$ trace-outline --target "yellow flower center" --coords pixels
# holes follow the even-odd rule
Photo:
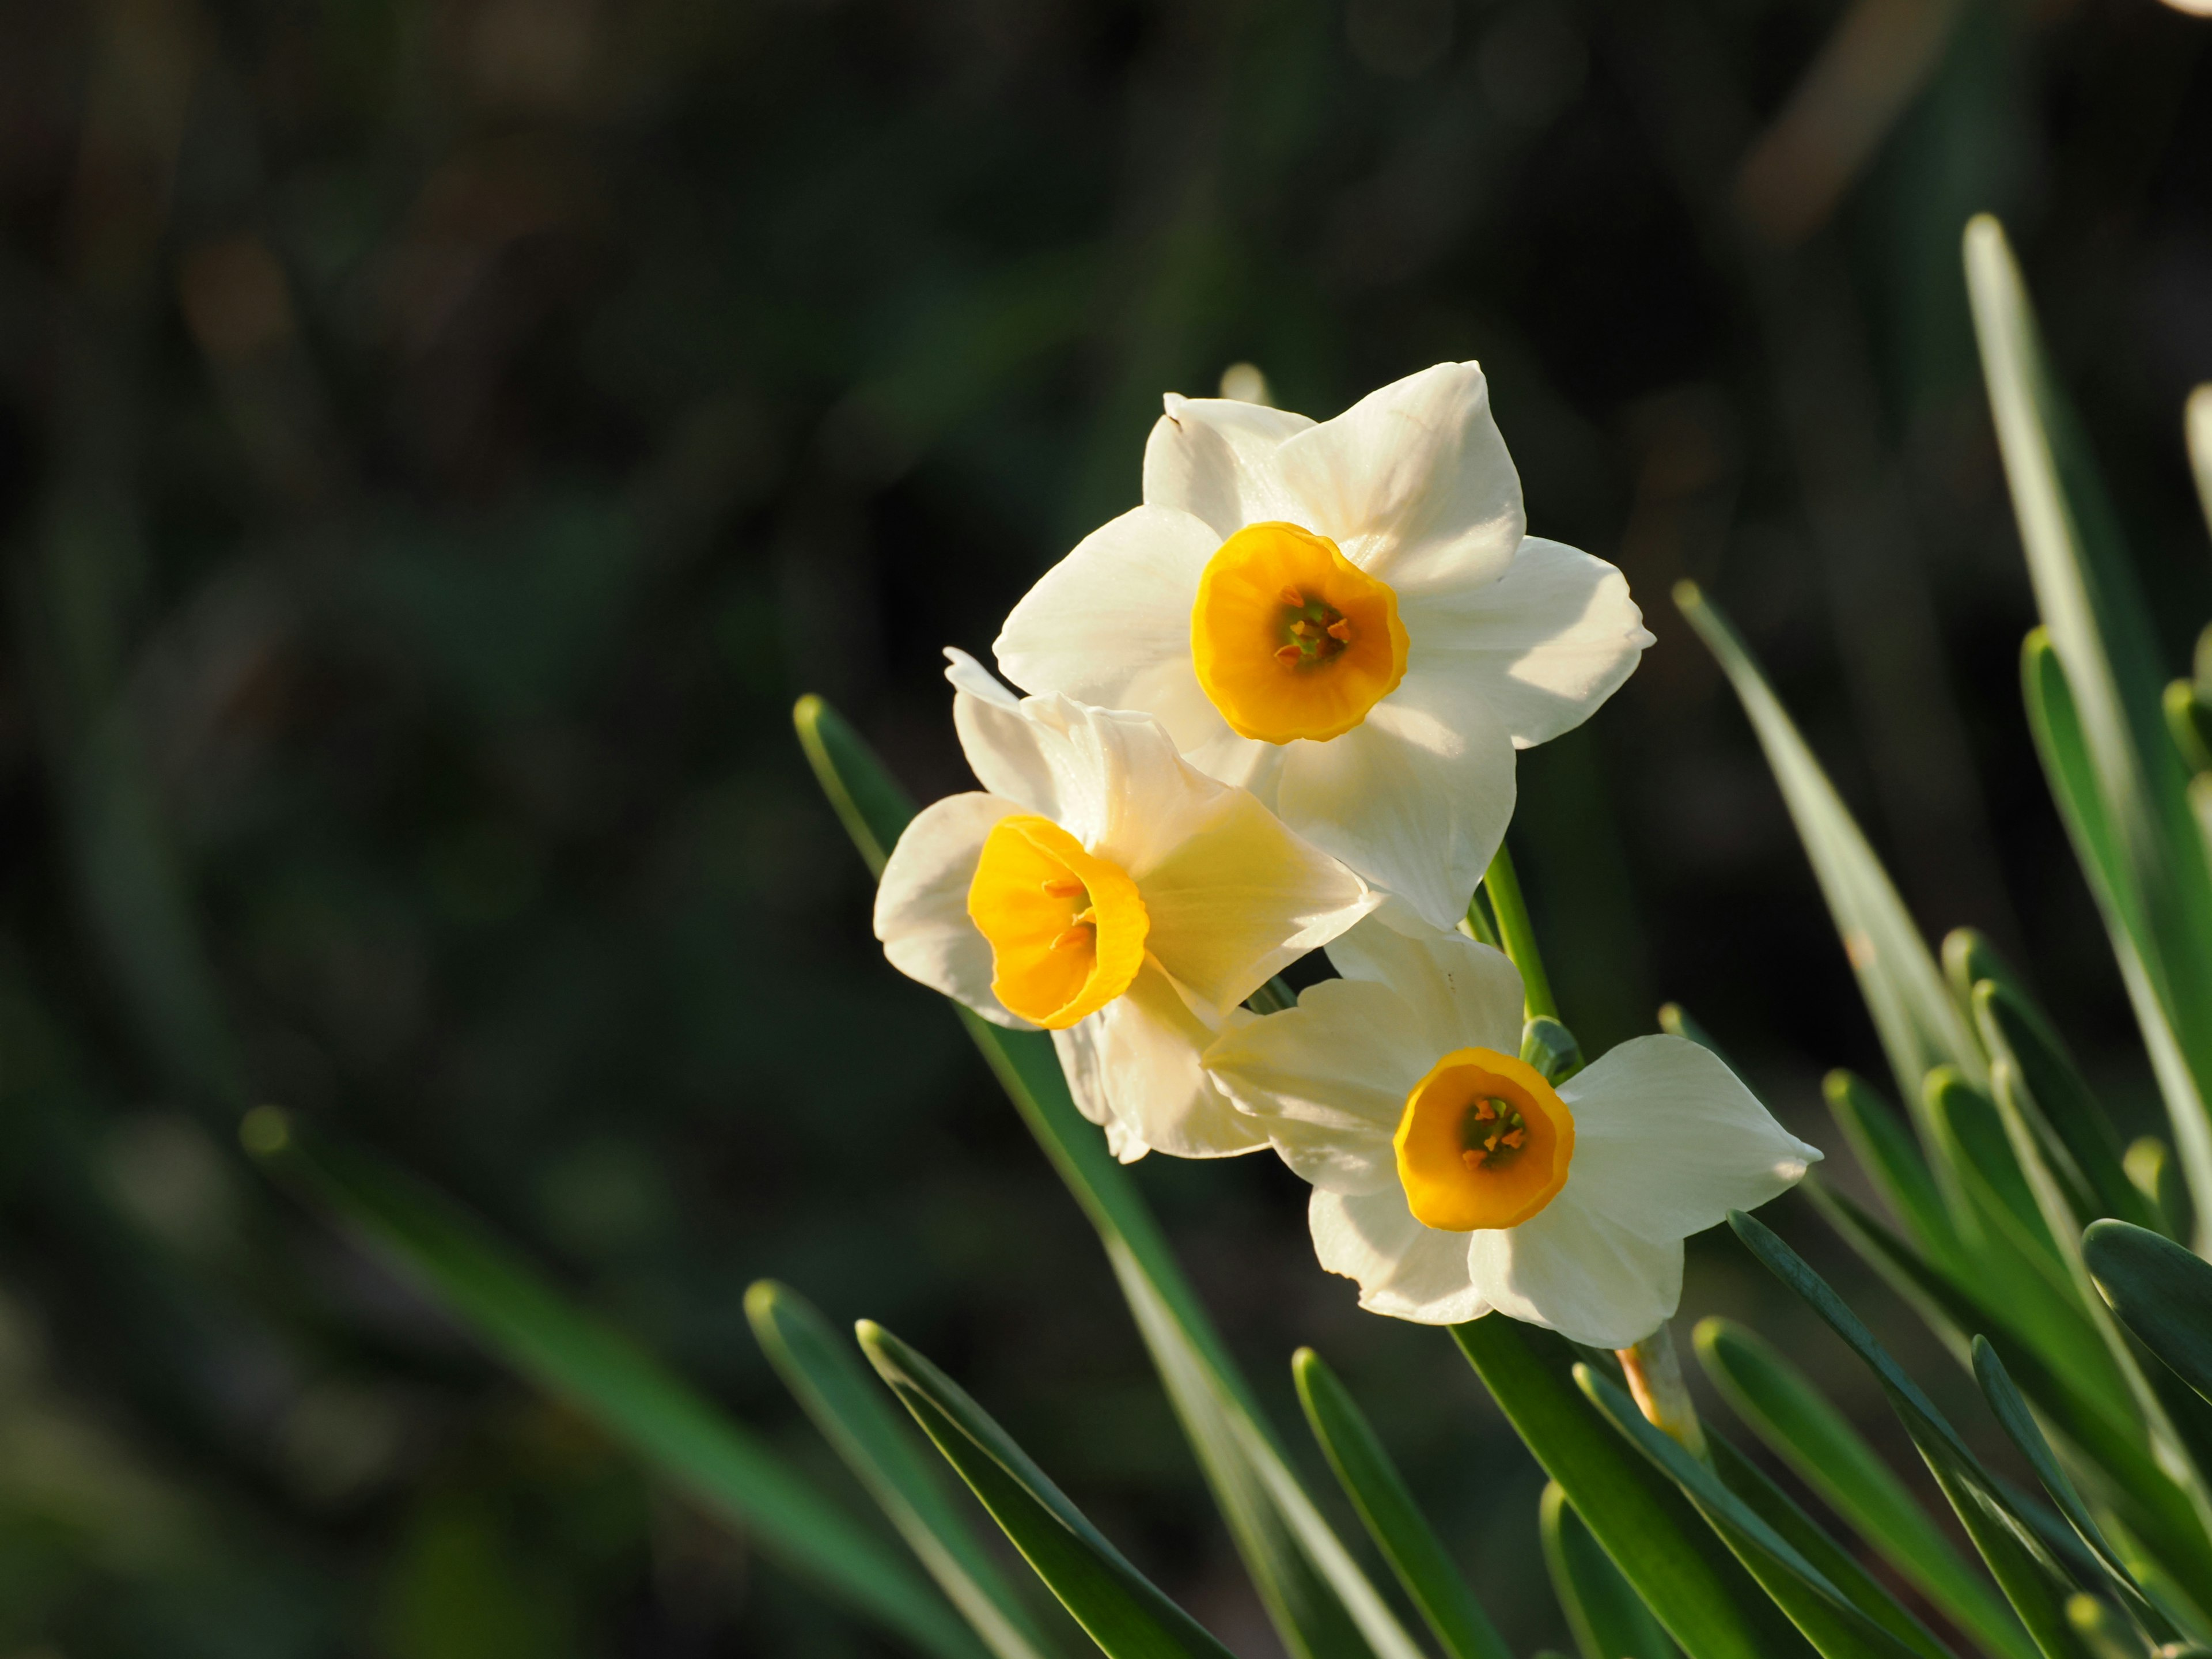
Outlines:
[[[1016,815],[1000,820],[986,838],[968,896],[968,914],[993,947],[995,995],[1012,1012],[1048,1029],[1065,1029],[1103,1006],[1127,989],[1143,963],[1150,916],[1133,882],[1118,866],[1089,854],[1065,829],[1042,816]]]
[[[1576,1139],[1572,1115],[1555,1091],[1534,1068],[1519,1060],[1486,1048],[1469,1048],[1445,1054],[1408,1095],[1394,1141],[1400,1178],[1414,1218],[1431,1228],[1455,1231],[1514,1227],[1536,1215],[1557,1195],[1566,1182]]]
[[[1249,525],[1221,544],[1201,575],[1191,623],[1193,656],[1200,684],[1231,727],[1243,736],[1273,743],[1334,738],[1358,726],[1376,703],[1397,688],[1406,671],[1409,646],[1391,588],[1358,568],[1328,539],[1287,522]]]

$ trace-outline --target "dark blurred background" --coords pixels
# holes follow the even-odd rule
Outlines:
[[[1601,1050],[1680,999],[1850,1184],[1816,1079],[1880,1057],[1804,860],[1741,716],[1667,598],[1692,575],[1738,617],[1931,933],[1972,921],[2026,966],[2132,1128],[2159,1121],[2115,972],[2027,744],[2014,665],[2032,611],[1978,377],[1957,257],[1969,212],[2003,215],[2127,521],[2179,672],[2212,588],[2180,446],[2180,399],[2212,370],[2212,24],[2142,0],[1213,0],[1206,3],[856,0],[6,0],[0,22],[0,529],[7,553],[0,786],[0,1656],[865,1655],[884,1650],[508,1376],[237,1155],[239,1112],[275,1100],[451,1192],[842,1492],[852,1491],[767,1374],[738,1310],[750,1279],[782,1277],[838,1317],[877,1316],[951,1368],[1139,1559],[1243,1653],[1276,1652],[1087,1230],[939,1005],[884,967],[867,933],[868,883],[804,771],[787,712],[801,690],[828,694],[923,797],[964,787],[938,652],[987,649],[1003,611],[1086,529],[1136,501],[1141,443],[1164,390],[1210,394],[1235,364],[1316,416],[1438,359],[1482,359],[1538,531],[1620,562],[1660,641],[1589,727],[1524,758],[1514,841],[1569,1022]],[[1521,1648],[1565,1638],[1535,1565],[1535,1470],[1440,1336],[1365,1316],[1310,1260],[1299,1182],[1268,1158],[1138,1172],[1233,1341],[1291,1425],[1286,1357],[1310,1340],[1352,1381]],[[1750,1316],[1815,1364],[1905,1463],[1863,1379],[1724,1238],[1696,1245],[1685,1310]],[[1941,1391],[1948,1361],[1796,1200],[1773,1213]]]

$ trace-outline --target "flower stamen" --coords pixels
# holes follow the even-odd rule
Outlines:
[[[1462,1231],[1516,1226],[1543,1209],[1565,1184],[1575,1141],[1572,1114],[1540,1073],[1516,1058],[1480,1048],[1445,1054],[1408,1096],[1394,1143],[1401,1181],[1414,1218],[1432,1229]]]

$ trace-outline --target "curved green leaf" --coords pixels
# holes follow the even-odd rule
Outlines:
[[[1110,1659],[1232,1659],[1229,1650],[1142,1576],[977,1404],[926,1358],[871,1321],[856,1327],[861,1346],[881,1376],[996,1520],[1018,1552]]]
[[[1948,1062],[1977,1085],[1985,1078],[1984,1057],[1937,965],[1880,861],[1733,627],[1693,583],[1682,582],[1674,590],[1676,605],[1717,659],[1749,718],[1803,843],[1905,1099],[1917,1107],[1921,1079],[1932,1066]]]
[[[249,1113],[240,1137],[267,1170],[333,1214],[388,1264],[525,1377],[600,1425],[675,1486],[732,1523],[788,1568],[863,1613],[891,1634],[943,1659],[986,1659],[985,1650],[925,1578],[875,1534],[857,1524],[769,1449],[623,1336],[571,1304],[478,1224],[444,1199],[362,1155],[303,1144],[301,1133],[272,1107]]]
[[[1098,1232],[1146,1342],[1261,1600],[1286,1646],[1304,1659],[1419,1659],[1419,1650],[1312,1504],[1132,1181],[1076,1107],[1049,1038],[1044,1033],[1009,1031],[959,1007],[961,1020],[1031,1132]],[[858,734],[818,697],[806,697],[793,710],[800,740],[821,783],[872,871],[878,872],[915,810]]]
[[[1802,1297],[1868,1365],[2028,1632],[2047,1659],[2094,1659],[2067,1619],[2067,1601],[2078,1588],[2036,1533],[1929,1401],[1827,1285],[1763,1223],[1740,1211],[1730,1212],[1729,1225],[1759,1260]]]
[[[1054,1650],[972,1534],[944,1489],[938,1471],[925,1462],[848,1342],[837,1335],[815,1309],[787,1287],[763,1279],[748,1288],[744,1310],[760,1346],[814,1424],[868,1490],[926,1569],[998,1659],[1040,1659]]]
[[[2212,1265],[2160,1234],[2118,1220],[2100,1220],[2086,1230],[2081,1245],[2084,1260],[2099,1288],[2117,1316],[2149,1351],[2198,1394],[2212,1401]]]
[[[1850,1072],[1837,1069],[1826,1074],[1822,1092],[1858,1162],[1900,1223],[1926,1253],[1938,1261],[1953,1264],[1962,1259],[1963,1249],[1946,1202],[1921,1149],[1895,1110],[1869,1085]]]
[[[1510,1659],[1510,1651],[1425,1516],[1364,1414],[1328,1364],[1311,1348],[1301,1348],[1292,1358],[1294,1378],[1309,1425],[1366,1528],[1447,1653],[1455,1659]]]
[[[1540,1499],[1540,1534],[1549,1576],[1583,1659],[1680,1659],[1664,1629],[1620,1575],[1569,1502],[1565,1489],[1556,1481],[1548,1482]]]
[[[1983,1337],[1975,1338],[1973,1352],[1975,1376],[1997,1421],[2028,1463],[2055,1505],[2104,1571],[2110,1590],[2154,1644],[2168,1644],[2179,1639],[2180,1632],[2146,1596],[2087,1508],[2077,1489],[2064,1472],[1993,1346]]]
[[[1674,1486],[1625,1444],[1569,1380],[1537,1360],[1521,1327],[1502,1314],[1453,1327],[1454,1337],[1522,1440],[1568,1498],[1617,1570],[1691,1659],[1778,1659],[1813,1650]]]
[[[1852,1589],[1871,1595],[1873,1606],[1862,1606],[1718,1477],[1715,1471],[1646,1419],[1626,1391],[1585,1364],[1575,1367],[1575,1382],[1624,1437],[1680,1489],[1824,1659],[1951,1659],[1934,1638],[1863,1573],[1853,1573]],[[1826,1552],[1832,1564],[1842,1553],[1832,1548]]]
[[[2021,1626],[1986,1579],[1961,1557],[1901,1481],[1802,1373],[1754,1332],[1722,1319],[1708,1318],[1695,1328],[1694,1346],[1705,1370],[1743,1421],[1896,1570],[1986,1650],[2006,1659],[2032,1659],[2035,1651]]]

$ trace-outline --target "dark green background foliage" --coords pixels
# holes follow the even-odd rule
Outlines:
[[[2212,590],[2179,448],[2179,398],[2212,370],[2212,29],[2142,0],[1356,0],[1338,3],[612,0],[9,0],[0,11],[0,523],[9,562],[0,748],[0,1655],[872,1654],[878,1649],[507,1376],[235,1154],[239,1112],[270,1099],[453,1192],[842,1491],[746,1333],[742,1286],[774,1274],[840,1317],[878,1316],[945,1364],[1162,1584],[1243,1653],[1274,1650],[1086,1229],[940,1006],[883,965],[867,934],[868,886],[790,740],[792,696],[830,695],[924,797],[964,786],[937,652],[987,649],[1003,610],[1086,528],[1130,503],[1159,392],[1206,393],[1239,360],[1316,416],[1439,358],[1483,359],[1538,530],[1620,562],[1660,642],[1595,726],[1527,757],[1514,839],[1566,1018],[1596,1052],[1681,999],[1801,1132],[1834,1148],[1814,1079],[1879,1057],[1802,855],[1741,715],[1664,596],[1688,574],[1734,610],[1932,931],[1972,921],[2027,966],[2113,1102],[2156,1119],[2115,973],[2026,742],[2013,664],[2031,612],[1955,273],[1965,215],[2002,211],[2142,557],[2177,672]],[[1310,1261],[1297,1181],[1268,1158],[1139,1171],[1206,1298],[1290,1425],[1289,1352],[1311,1341],[1351,1382],[1518,1646],[1564,1640],[1538,1570],[1534,1469],[1443,1339],[1365,1316]],[[1725,1237],[1696,1246],[1686,1311],[1744,1316],[1823,1372],[1903,1458],[1866,1381]],[[1917,1360],[1932,1346],[1800,1206],[1772,1218]],[[1875,65],[1859,103],[1805,99],[1857,41]]]

